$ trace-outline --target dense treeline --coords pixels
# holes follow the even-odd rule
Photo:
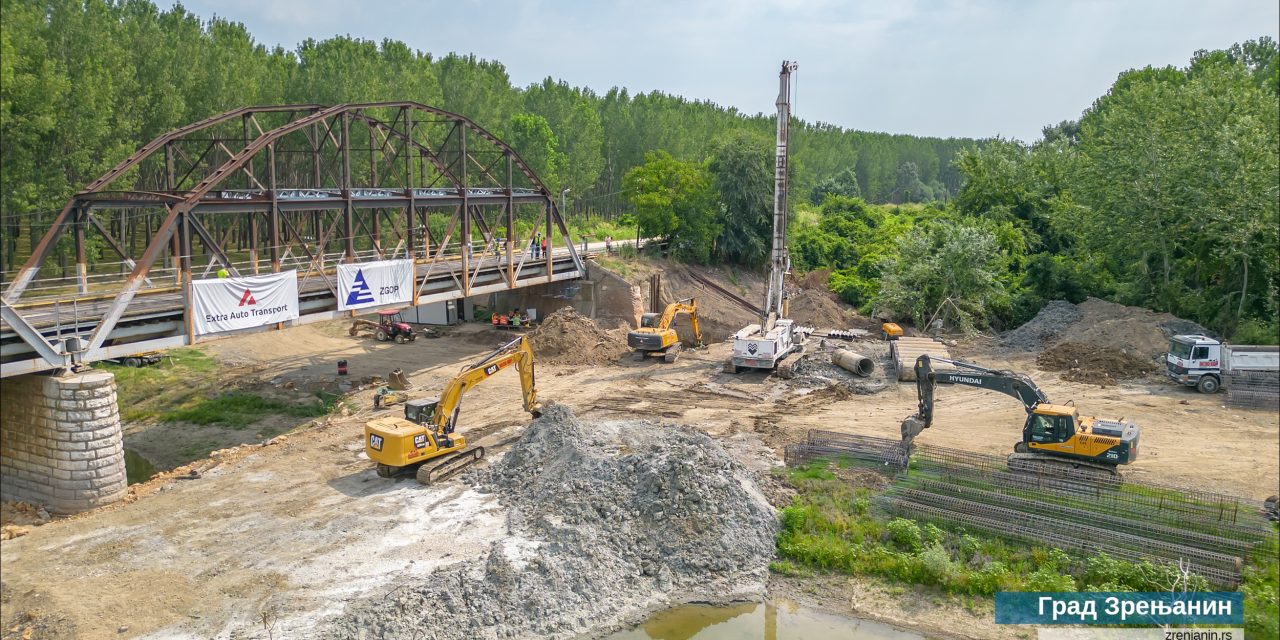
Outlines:
[[[957,326],[1008,326],[1027,318],[1047,300],[1097,296],[1172,312],[1238,338],[1275,340],[1280,270],[1278,203],[1280,199],[1280,75],[1276,42],[1266,37],[1221,51],[1198,52],[1186,68],[1147,68],[1127,72],[1077,120],[1048,127],[1038,142],[944,139],[869,133],[798,120],[793,126],[793,253],[800,268],[832,268],[832,290],[868,311],[924,322],[938,316]],[[58,209],[69,195],[150,139],[168,130],[246,104],[412,99],[463,114],[510,142],[555,190],[568,186],[572,210],[628,214],[646,235],[665,236],[670,252],[683,259],[758,265],[766,255],[772,203],[772,117],[654,92],[634,95],[616,87],[602,94],[551,80],[515,88],[501,63],[452,54],[438,59],[390,39],[379,43],[342,37],[304,42],[294,50],[259,45],[240,23],[204,21],[180,7],[162,11],[148,0],[0,0],[0,206],[1,266],[12,270],[24,224],[27,239],[40,232],[32,214]]]
[[[566,186],[575,209],[619,213],[627,204],[622,177],[653,151],[662,150],[681,161],[703,162],[735,131],[772,137],[773,118],[656,92],[633,95],[616,87],[602,94],[549,79],[522,89],[513,86],[502,63],[453,54],[438,59],[390,39],[380,43],[343,37],[304,42],[293,51],[257,43],[243,25],[219,19],[205,21],[179,6],[163,11],[149,0],[3,0],[0,27],[0,145],[4,169],[0,196],[5,222],[5,268],[12,268],[15,228],[26,213],[59,209],[69,195],[160,133],[230,109],[250,104],[414,100],[465,115],[511,143],[557,191]],[[795,165],[799,194],[825,178],[851,169],[861,196],[876,202],[920,200],[948,196],[959,188],[960,176],[949,159],[975,141],[860,132],[828,125],[799,122],[795,128]],[[904,190],[898,175],[905,170],[918,178]]]
[[[1048,300],[1095,296],[1170,312],[1196,321],[1240,341],[1276,342],[1280,272],[1280,48],[1267,36],[1222,51],[1197,52],[1186,68],[1149,68],[1127,71],[1078,120],[1044,128],[1044,137],[1032,146],[1000,139],[959,154],[954,163],[965,179],[954,200],[942,206],[896,208],[866,205],[835,180],[815,219],[802,224],[793,235],[793,254],[801,268],[833,267],[832,288],[852,304],[925,323],[936,316],[959,326],[1008,325],[1027,319]]]

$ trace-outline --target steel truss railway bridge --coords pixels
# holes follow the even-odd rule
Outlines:
[[[551,191],[511,147],[465,117],[414,102],[383,102],[326,106],[312,104],[250,107],[230,111],[159,136],[73,196],[58,215],[0,297],[0,376],[68,369],[76,365],[192,343],[191,282],[223,270],[234,276],[298,270],[300,319],[254,330],[269,330],[352,315],[337,308],[336,264],[408,257],[415,261],[414,305],[580,278],[586,272]],[[75,274],[48,274],[50,258],[59,245],[74,252]],[[530,252],[530,238],[536,231],[548,239],[548,252]]]

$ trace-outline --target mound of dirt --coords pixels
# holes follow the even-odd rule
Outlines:
[[[392,597],[377,597],[351,605],[325,636],[349,637],[518,638],[564,638],[605,631],[681,601],[719,602],[762,595],[773,550],[778,520],[752,475],[710,437],[695,430],[648,421],[607,422],[585,425],[563,405],[550,405],[500,461],[469,476],[480,490],[497,492],[508,513],[509,538],[495,542],[485,556],[440,569],[422,581],[395,586]]]
[[[625,329],[607,331],[601,328],[591,319],[581,315],[571,307],[566,307],[546,317],[541,324],[527,334],[538,361],[550,364],[565,365],[603,365],[616,360],[627,352]]]
[[[1178,333],[1206,333],[1204,328],[1192,322],[1178,318],[1168,313],[1158,313],[1141,307],[1131,307],[1094,298],[1089,298],[1077,305],[1082,313],[1081,319],[1064,330],[1061,335],[1062,341],[1099,345],[1153,359],[1158,358],[1167,351],[1169,337]]]
[[[1196,323],[1178,318],[1168,313],[1158,313],[1144,308],[1127,306],[1094,298],[1089,298],[1077,305],[1061,300],[1050,302],[1031,320],[1020,327],[1001,335],[1000,344],[1011,350],[1036,351],[1066,342],[1088,345],[1152,360],[1158,359],[1166,350],[1170,336],[1188,333],[1206,333],[1205,329]]]
[[[1120,380],[1142,378],[1156,371],[1157,367],[1154,361],[1126,351],[1090,343],[1060,342],[1041,353],[1037,358],[1037,365],[1048,370],[1064,371],[1063,379],[1072,381],[1110,386]]]
[[[832,272],[828,269],[819,269],[806,273],[802,276],[792,278],[793,282],[801,288],[806,289],[827,290]]]
[[[1083,314],[1077,305],[1061,300],[1056,300],[1048,303],[1034,318],[1017,328],[1002,334],[1000,341],[1001,345],[1010,349],[1028,351],[1037,351],[1057,341],[1062,332],[1079,320]]]
[[[849,326],[852,313],[843,308],[832,293],[824,289],[804,289],[797,295],[791,296],[789,304],[789,314],[800,325],[823,329],[845,329]]]

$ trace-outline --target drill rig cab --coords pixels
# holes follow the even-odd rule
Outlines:
[[[1089,477],[1118,477],[1117,465],[1129,464],[1137,458],[1140,429],[1136,424],[1081,416],[1073,404],[1051,404],[1044,392],[1027,376],[1016,372],[989,369],[968,363],[921,355],[915,365],[919,411],[902,422],[901,428],[903,443],[907,448],[922,430],[931,426],[933,420],[934,390],[937,384],[955,384],[996,391],[1020,399],[1027,414],[1021,440],[1015,444],[1015,452],[1009,456],[1009,469],[1034,472],[1061,472]],[[951,366],[955,370],[935,371],[932,366],[934,360]]]
[[[627,344],[633,351],[637,360],[642,360],[647,356],[663,357],[664,362],[671,363],[675,362],[682,347],[682,343],[673,325],[678,313],[688,313],[695,340],[700,346],[703,339],[697,312],[696,298],[687,298],[668,305],[663,313],[646,313],[641,316],[640,327],[628,333]]]
[[[541,406],[537,399],[533,352],[526,338],[522,336],[504,345],[475,363],[466,366],[448,383],[440,396],[405,401],[403,419],[391,417],[372,420],[365,424],[365,452],[376,464],[377,474],[382,477],[391,477],[409,469],[416,469],[416,479],[423,484],[430,484],[453,475],[483,458],[484,447],[468,448],[466,436],[455,434],[463,395],[476,385],[514,363],[520,375],[524,409],[536,417],[541,414]],[[435,460],[435,464],[423,464]]]

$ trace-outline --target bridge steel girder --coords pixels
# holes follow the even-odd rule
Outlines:
[[[259,215],[263,216],[271,272],[280,271],[295,251],[306,265],[305,279],[316,273],[328,282],[328,244],[340,242],[344,261],[357,261],[357,240],[367,241],[377,258],[385,257],[383,218],[398,242],[392,250],[426,264],[426,273],[414,292],[415,305],[436,268],[447,270],[463,296],[472,295],[472,284],[492,258],[502,262],[501,287],[512,288],[562,280],[549,250],[533,281],[515,252],[514,223],[517,207],[537,207],[538,225],[549,240],[557,230],[565,240],[559,252],[567,251],[577,274],[586,273],[553,194],[514,149],[466,117],[410,100],[325,106],[314,104],[256,106],[229,111],[158,136],[80,191],[61,210],[3,294],[5,322],[51,366],[71,357],[57,351],[20,312],[48,301],[21,299],[35,278],[60,238],[68,232],[76,233],[78,288],[90,294],[83,241],[85,229],[93,229],[129,269],[104,312],[89,320],[88,351],[76,357],[90,362],[122,349],[103,346],[142,288],[156,286],[150,277],[156,261],[165,255],[188,302],[195,242],[210,260],[236,274],[245,264],[234,259],[227,240],[249,228],[251,271],[260,272]],[[97,219],[92,212],[116,209],[145,219],[148,231],[156,212],[162,213],[140,256],[130,255],[138,228]],[[144,182],[148,167],[164,181],[154,187],[112,188],[128,174]],[[443,237],[433,237],[431,211],[452,211]],[[352,173],[357,151],[368,153],[359,178]],[[367,148],[356,148],[355,124],[367,131]],[[473,228],[482,235],[484,247],[472,255]],[[491,292],[500,285],[487,281],[473,293]],[[241,131],[228,137],[218,133],[236,123]],[[505,228],[505,246],[496,246],[498,228]],[[193,186],[181,188],[194,173],[200,176]],[[324,187],[327,176],[336,178],[337,188]],[[280,123],[265,129],[259,116]],[[439,299],[443,293],[430,293],[422,299]],[[337,212],[325,224],[325,211]]]

